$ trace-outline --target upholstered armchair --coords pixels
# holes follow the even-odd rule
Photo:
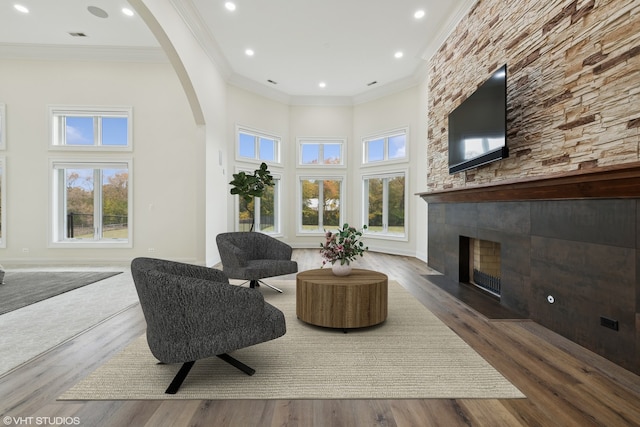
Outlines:
[[[291,260],[292,248],[287,244],[268,235],[258,232],[230,232],[217,235],[216,240],[220,255],[224,273],[230,278],[250,281],[250,287],[255,288],[261,283],[279,292],[283,291],[263,281],[260,279],[298,272],[297,262]]]
[[[131,271],[147,325],[147,340],[152,354],[162,363],[184,363],[165,393],[176,394],[196,360],[217,356],[251,376],[256,371],[227,354],[233,351],[277,338],[286,333],[285,319],[282,312],[264,301],[263,295],[255,290],[230,285],[227,277],[222,271],[211,268],[151,258],[135,258],[131,264]]]

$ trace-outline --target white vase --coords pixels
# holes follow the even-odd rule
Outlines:
[[[350,274],[352,269],[351,265],[346,263],[341,265],[339,261],[338,261],[333,264],[332,265],[332,271],[334,275],[339,276],[346,276]]]

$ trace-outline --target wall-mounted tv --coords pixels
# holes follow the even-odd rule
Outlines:
[[[448,115],[448,148],[449,170],[450,174],[469,169],[508,157],[508,149],[506,143],[506,130],[507,66],[505,65],[496,71],[465,100]]]

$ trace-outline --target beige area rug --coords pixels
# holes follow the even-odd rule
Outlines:
[[[233,356],[257,370],[251,377],[215,357],[197,361],[176,395],[165,395],[164,391],[181,365],[159,365],[151,354],[144,334],[124,350],[61,396],[62,400],[229,399],[350,399],[441,398],[521,398],[526,397],[398,283],[389,281],[388,320],[379,326],[347,332],[307,325],[295,317],[295,281],[270,281],[285,291],[281,295],[265,287],[260,288],[266,299],[285,313],[288,333],[281,338],[234,352]]]

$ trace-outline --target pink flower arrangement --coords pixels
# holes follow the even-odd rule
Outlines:
[[[369,248],[360,240],[363,235],[363,230],[367,228],[366,224],[361,231],[349,226],[346,222],[341,229],[334,233],[327,231],[325,235],[325,244],[320,243],[321,248],[320,252],[323,259],[322,268],[328,263],[333,264],[338,261],[342,264],[349,264],[359,256],[363,256],[363,253]]]

